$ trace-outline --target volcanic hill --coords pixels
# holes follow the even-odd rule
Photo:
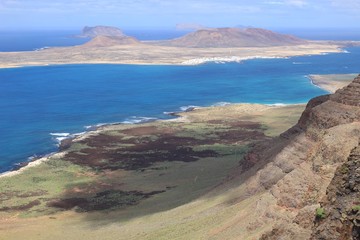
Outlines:
[[[90,48],[97,47],[109,47],[119,45],[133,45],[140,44],[140,41],[133,37],[125,35],[119,28],[106,26],[98,26],[94,27],[84,27],[82,34],[77,37],[81,37],[90,38],[92,39],[88,42],[82,45],[82,47],[87,47],[85,48],[92,47]]]
[[[158,42],[160,45],[182,47],[196,47],[200,48],[211,47],[267,47],[272,46],[295,45],[306,44],[308,41],[292,36],[278,33],[268,30],[257,28],[208,28],[206,29],[202,29],[179,38],[171,40]]]
[[[87,26],[83,28],[82,33],[81,35],[78,35],[78,37],[91,38],[93,38],[99,36],[107,36],[118,37],[122,37],[126,36],[119,28],[107,26],[101,26],[89,27]]]

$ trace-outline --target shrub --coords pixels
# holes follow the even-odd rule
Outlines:
[[[360,205],[356,205],[352,207],[352,210],[357,211],[355,212],[360,211]]]
[[[316,211],[316,218],[319,219],[324,219],[326,216],[325,209],[321,207],[319,208],[317,208]]]

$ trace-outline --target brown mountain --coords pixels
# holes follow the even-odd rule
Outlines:
[[[82,34],[77,37],[92,38],[99,36],[105,36],[118,37],[122,37],[126,36],[119,28],[107,26],[101,26],[89,27],[87,26],[83,28],[82,33]]]
[[[107,47],[119,45],[129,45],[140,44],[140,41],[139,41],[135,38],[127,36],[96,36],[88,42],[82,45],[82,47]]]
[[[239,202],[250,198],[258,202],[257,208],[251,216],[256,218],[251,225],[263,233],[261,239],[359,239],[360,207],[360,168],[359,164],[360,132],[360,74],[351,84],[332,95],[321,96],[313,99],[309,102],[298,123],[275,140],[261,143],[254,147],[252,151],[248,153],[241,164],[241,172],[236,177],[246,189]],[[245,218],[244,222],[252,221]]]
[[[163,45],[182,47],[255,47],[276,46],[291,45],[306,44],[307,41],[290,35],[286,35],[273,32],[268,30],[257,28],[247,28],[243,29],[239,28],[216,28],[212,29],[202,29],[179,38],[172,40],[159,42]]]
[[[136,38],[125,35],[121,30],[115,27],[103,26],[97,26],[95,27],[84,27],[82,34],[77,37],[82,37],[91,38],[90,41],[82,45],[81,47],[89,48],[98,47],[107,47],[119,45],[127,45],[140,44],[140,42]]]

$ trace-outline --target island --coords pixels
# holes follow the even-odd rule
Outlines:
[[[133,37],[123,34],[121,30],[111,27],[97,26],[99,27],[86,27],[84,32],[80,36],[92,38],[88,42],[82,45],[70,47],[54,47],[39,51],[21,52],[0,52],[0,68],[8,68],[24,66],[39,66],[61,64],[142,64],[146,65],[153,64],[193,65],[208,62],[230,62],[235,61],[240,62],[244,60],[258,58],[284,58],[294,56],[323,54],[343,52],[342,48],[349,43],[325,41],[309,41],[263,29],[254,28],[240,29],[235,28],[201,29],[177,39],[166,41],[140,41]]]

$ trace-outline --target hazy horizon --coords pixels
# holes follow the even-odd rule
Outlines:
[[[193,1],[189,0],[180,1],[150,0],[125,0],[121,1],[109,0],[80,0],[76,1],[60,0],[47,1],[43,0],[0,0],[0,30],[75,30],[87,26],[103,25],[114,26],[124,29],[173,29],[177,23],[192,23],[199,24],[209,27],[232,27],[240,25],[266,28],[275,30],[286,29],[359,29],[358,24],[360,17],[358,13],[360,9],[360,1],[356,0],[269,0],[255,1],[245,0],[241,1],[229,0],[222,1],[206,0]]]

